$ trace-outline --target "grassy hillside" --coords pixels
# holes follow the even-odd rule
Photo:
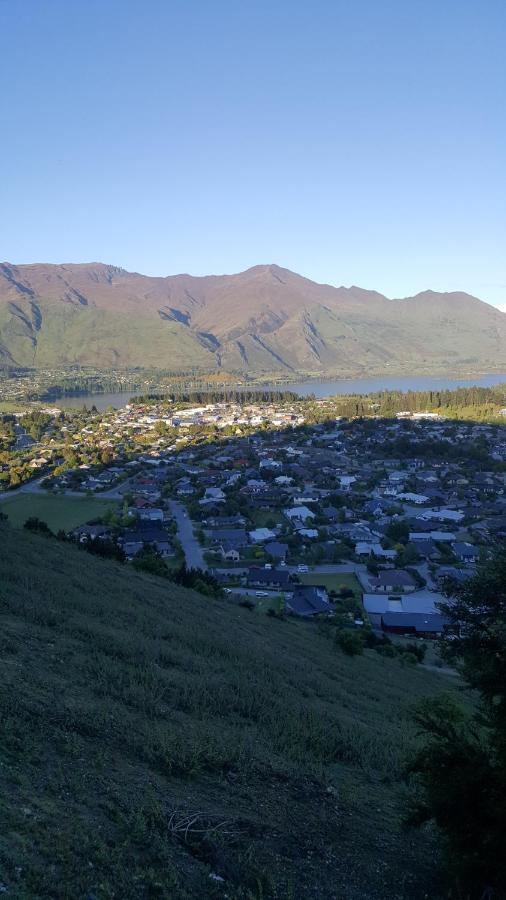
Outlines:
[[[313,624],[256,616],[228,600],[214,601],[46,539],[13,530],[0,522],[0,885],[14,898],[245,898],[414,898],[438,895],[433,873],[437,853],[433,836],[403,832],[400,826],[400,765],[411,753],[415,737],[402,713],[413,699],[441,688],[440,678],[370,652],[362,658],[346,658]]]

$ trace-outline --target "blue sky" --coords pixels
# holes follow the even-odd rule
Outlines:
[[[506,308],[506,10],[505,0],[269,0],[0,0],[0,161],[1,165],[0,258],[16,263],[104,261],[149,274],[235,272],[259,263],[275,262],[320,281],[374,288],[396,298],[425,289],[465,290]]]

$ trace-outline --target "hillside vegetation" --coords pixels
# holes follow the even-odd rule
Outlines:
[[[446,293],[426,292],[401,300],[391,300],[374,291],[319,284],[276,265],[261,265],[234,275],[196,277],[179,275],[163,278],[149,277],[99,263],[76,265],[13,265],[0,263],[0,364],[38,367],[80,365],[121,368],[152,367],[173,372],[189,371],[271,374],[349,375],[404,372],[499,371],[506,365],[506,314],[463,292]]]
[[[438,851],[434,834],[402,831],[401,765],[413,755],[416,739],[404,712],[413,700],[441,689],[441,678],[369,651],[357,659],[344,656],[316,625],[255,615],[227,600],[212,600],[48,539],[16,531],[0,522],[0,884],[7,897],[26,898],[257,898],[415,898],[439,896],[434,874]]]

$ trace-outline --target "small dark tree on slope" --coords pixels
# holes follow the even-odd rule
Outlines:
[[[37,517],[33,516],[28,518],[25,522],[23,526],[26,530],[42,535],[50,537],[53,536],[53,533],[45,521],[41,520]]]
[[[424,702],[417,707],[416,720],[426,740],[411,767],[420,791],[410,820],[417,824],[433,819],[441,829],[444,839],[448,869],[458,898],[505,898],[506,892],[506,548],[502,547],[492,560],[481,565],[476,576],[455,591],[440,608],[451,624],[441,642],[443,658],[458,669],[465,681],[478,695],[477,706],[466,710],[452,696],[444,695]]]

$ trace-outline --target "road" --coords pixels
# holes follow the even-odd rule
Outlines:
[[[43,478],[39,477],[37,479],[32,479],[19,487],[0,493],[0,502],[21,493],[48,493],[39,486]]]
[[[171,499],[170,504],[170,508],[176,522],[178,531],[178,537],[181,543],[185,558],[187,568],[195,568],[207,570],[208,566],[204,558],[203,551],[198,541],[195,536],[192,523],[187,514],[184,505]]]
[[[48,496],[48,491],[40,485],[46,476],[42,476],[29,480],[19,487],[11,490],[0,493],[0,502],[17,494],[23,493],[40,494]],[[130,483],[134,477],[133,477],[107,490],[93,493],[92,495],[98,499],[113,500],[122,501],[124,493],[128,492],[130,488]],[[82,498],[87,496],[84,491],[78,491],[67,490],[58,492],[59,496]]]

